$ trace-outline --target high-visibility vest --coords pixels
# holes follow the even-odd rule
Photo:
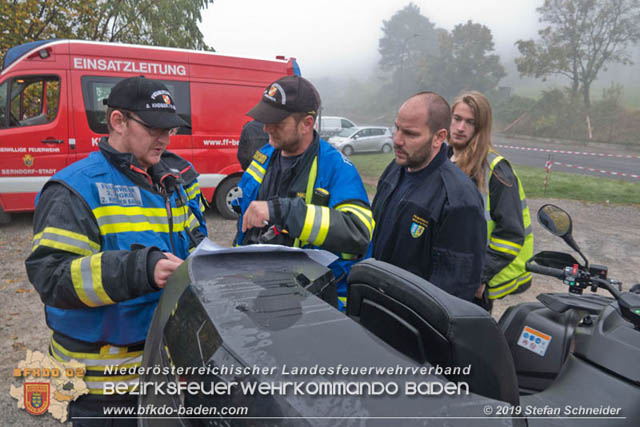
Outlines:
[[[107,343],[119,346],[125,346],[144,341],[157,303],[161,295],[161,291],[152,292],[130,300],[114,303],[104,289],[101,274],[103,252],[110,250],[130,250],[133,243],[157,247],[164,252],[171,252],[183,259],[188,256],[190,241],[186,230],[200,226],[198,202],[195,198],[190,199],[187,191],[179,185],[168,200],[171,208],[171,219],[164,196],[147,190],[137,185],[119,171],[99,152],[94,152],[87,158],[73,164],[53,176],[52,180],[61,182],[74,189],[87,204],[93,216],[88,220],[98,223],[101,237],[101,246],[86,244],[86,255],[72,261],[70,269],[74,288],[79,297],[90,308],[64,309],[46,306],[45,310],[47,323],[51,329],[72,338],[93,343]],[[68,239],[84,240],[78,233],[69,233]],[[181,191],[182,201],[188,200],[187,204],[178,201],[177,191]]]
[[[533,237],[530,214],[522,184],[516,173],[512,168],[515,177],[516,177],[521,205],[525,239],[523,245],[491,236],[495,227],[495,222],[490,215],[490,195],[488,190],[485,205],[488,235],[487,242],[491,249],[516,256],[514,260],[495,275],[488,283],[488,295],[490,299],[499,299],[512,292],[532,280],[531,273],[526,271],[525,264],[533,255]],[[488,154],[487,159],[489,166],[488,175],[485,181],[489,190],[489,181],[497,164],[501,161],[508,162],[505,158],[493,151]]]

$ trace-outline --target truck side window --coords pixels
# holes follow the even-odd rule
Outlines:
[[[89,126],[92,131],[99,134],[108,134],[106,123],[106,105],[104,105],[103,100],[107,99],[113,86],[122,79],[112,77],[82,76],[82,90],[86,114]],[[190,97],[189,82],[173,81],[161,80],[173,95],[177,108],[177,113],[186,121],[191,125]],[[190,135],[192,130],[188,128],[180,128],[177,135]]]
[[[3,84],[4,89],[0,90],[0,101],[2,105],[0,116],[2,127],[12,127],[41,125],[53,121],[57,115],[60,95],[60,79],[55,76],[30,76],[11,79],[11,87],[7,95],[7,86]],[[6,97],[9,97],[8,124],[5,110],[7,103]]]

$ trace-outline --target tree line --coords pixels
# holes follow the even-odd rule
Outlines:
[[[616,84],[607,90],[596,106],[592,101],[592,87],[599,74],[612,64],[632,65],[629,49],[640,40],[640,0],[547,0],[537,10],[542,27],[536,39],[515,41],[520,55],[515,61],[520,76],[544,80],[553,75],[564,77],[568,83],[565,89],[546,91],[539,100],[512,96],[508,88],[500,87],[500,80],[507,75],[495,51],[492,32],[484,25],[470,21],[458,24],[450,31],[438,27],[425,16],[416,4],[410,3],[382,23],[382,34],[378,48],[380,58],[376,75],[365,82],[351,81],[347,86],[345,99],[339,106],[346,110],[355,109],[355,102],[364,107],[363,115],[383,122],[392,120],[394,108],[411,94],[426,89],[437,92],[449,99],[466,90],[477,90],[486,93],[494,104],[499,120],[512,131],[542,135],[590,139],[594,137],[603,140],[619,139],[620,135],[615,135],[615,123],[630,124],[633,120],[633,112],[626,112],[620,107],[621,87]],[[627,140],[633,132],[618,131],[626,134],[622,140]]]
[[[389,106],[395,107],[410,94],[425,88],[435,91],[450,99],[464,90],[478,90],[485,93],[499,105],[497,111],[505,111],[504,120],[518,111],[522,113],[505,125],[533,132],[542,128],[547,132],[558,117],[534,117],[541,105],[548,106],[550,98],[558,102],[553,105],[573,108],[572,120],[583,122],[577,129],[585,129],[585,137],[601,134],[603,128],[593,126],[601,117],[592,117],[600,108],[593,105],[591,92],[594,81],[610,64],[632,65],[629,48],[640,41],[640,0],[546,0],[537,10],[542,27],[536,39],[515,41],[520,54],[515,60],[520,75],[544,80],[555,75],[567,79],[565,90],[545,92],[539,101],[525,100],[510,96],[509,91],[499,85],[506,72],[494,48],[493,35],[488,27],[470,20],[457,25],[450,31],[438,27],[425,16],[416,4],[410,3],[382,23],[382,36],[377,47],[380,57],[376,74],[367,81],[351,81],[341,99],[330,100],[329,104],[341,111],[358,110],[361,115],[387,120],[391,114]],[[4,57],[8,48],[31,41],[55,38],[65,38],[155,45],[191,49],[214,50],[205,43],[198,26],[202,19],[200,12],[215,0],[6,0],[0,3],[0,56]],[[609,105],[620,97],[619,88],[612,87],[602,99]],[[524,104],[530,106],[522,112]]]
[[[198,26],[202,19],[201,10],[213,4],[213,0],[3,0],[0,4],[0,57],[4,57],[7,50],[11,47],[32,41],[56,38],[63,39],[78,39],[98,41],[130,43],[205,50],[214,50],[205,43]]]

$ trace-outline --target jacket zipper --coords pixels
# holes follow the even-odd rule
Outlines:
[[[175,254],[175,250],[173,238],[173,223],[172,210],[170,202],[170,199],[165,195],[163,195],[163,196],[165,200],[165,205],[167,212],[168,221],[169,229],[169,236],[170,240],[171,252]]]

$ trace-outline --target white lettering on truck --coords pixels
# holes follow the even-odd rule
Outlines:
[[[107,59],[102,58],[98,59],[96,58],[74,57],[73,60],[74,69],[87,70],[126,72],[140,74],[144,74],[148,73],[153,74],[167,75],[186,76],[186,66],[182,65],[145,62],[136,61]]]
[[[225,139],[208,140],[204,140],[203,142],[205,146],[227,147],[231,147],[238,146],[239,141],[235,139],[229,138],[223,138]]]

